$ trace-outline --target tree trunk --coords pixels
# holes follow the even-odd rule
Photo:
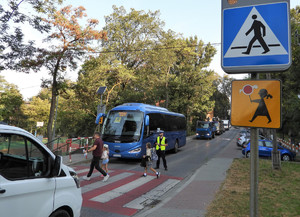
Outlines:
[[[166,97],[165,108],[169,109],[168,108],[169,102],[169,92],[168,83],[169,79],[170,65],[167,70],[166,79],[166,85],[165,83],[166,91]]]
[[[53,126],[55,110],[56,103],[57,87],[56,76],[53,76],[52,94],[51,101],[50,112],[48,124],[47,129],[48,142],[50,142],[52,143],[50,144],[51,150],[53,150],[53,143],[51,141],[54,139],[53,136]]]
[[[54,143],[51,141],[54,139],[53,136],[53,125],[55,112],[56,104],[56,99],[58,90],[57,89],[57,76],[60,63],[60,59],[61,61],[60,57],[57,61],[56,65],[53,72],[52,90],[52,93],[50,111],[49,118],[47,128],[47,132],[48,142],[49,146],[51,149],[52,151],[54,148]]]

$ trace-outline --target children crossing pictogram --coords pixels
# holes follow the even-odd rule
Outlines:
[[[231,115],[231,122],[233,126],[257,127],[276,128],[281,128],[281,82],[278,80],[245,80],[243,81],[232,81],[232,92]]]
[[[163,175],[158,179],[155,175],[150,174],[146,177],[141,177],[141,172],[124,170],[109,170],[110,178],[108,182],[102,182],[102,177],[97,173],[93,174],[90,181],[81,181],[83,200],[83,207],[86,207],[96,209],[105,212],[115,213],[121,215],[132,216],[140,210],[149,205],[159,200],[161,196],[181,181],[183,178],[174,177]],[[89,169],[87,167],[77,166],[75,169],[79,176],[82,177],[87,174]]]
[[[268,94],[268,91],[265,89],[260,89],[259,93],[260,99],[252,100],[250,98],[251,102],[259,103],[259,104],[250,122],[253,122],[257,117],[258,116],[264,116],[268,118],[268,123],[272,122],[271,121],[271,118],[268,111],[264,98],[268,99],[271,98],[271,99],[273,98],[272,95]]]

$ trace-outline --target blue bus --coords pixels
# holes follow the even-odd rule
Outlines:
[[[179,148],[186,144],[186,119],[184,115],[172,112],[169,111],[165,108],[139,103],[127,103],[116,107],[109,111],[104,121],[102,131],[102,139],[104,143],[109,145],[109,156],[112,157],[123,158],[140,159],[146,152],[145,144],[149,142],[153,145],[158,135],[158,130],[164,130],[164,135],[168,141],[168,145],[165,150],[172,150],[176,153]]]

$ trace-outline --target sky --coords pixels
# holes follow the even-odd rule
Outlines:
[[[183,37],[197,36],[200,39],[207,43],[216,44],[217,54],[215,55],[209,68],[213,70],[222,76],[226,73],[222,70],[221,65],[221,0],[186,0],[184,1],[174,0],[111,0],[107,1],[101,0],[66,0],[63,5],[71,5],[75,7],[84,6],[88,15],[88,18],[94,18],[99,20],[99,28],[101,28],[105,25],[104,18],[112,13],[112,6],[115,5],[119,7],[123,5],[128,13],[132,7],[136,10],[144,10],[145,12],[160,10],[160,19],[165,22],[165,30],[171,29],[177,33],[182,33]],[[50,77],[46,71],[42,71],[38,73],[32,73],[28,74],[11,71],[5,71],[0,73],[9,82],[17,85],[24,99],[28,99],[38,94],[40,90],[41,80]],[[66,77],[75,81],[77,77],[77,71],[76,71],[66,73]],[[300,5],[300,0],[290,0],[291,8],[295,8],[297,4]],[[238,79],[244,78],[248,74],[240,74],[236,75],[231,75],[229,76]],[[31,32],[27,31],[27,37],[34,37]]]

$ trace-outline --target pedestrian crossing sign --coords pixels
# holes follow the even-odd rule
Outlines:
[[[236,80],[232,81],[231,116],[231,124],[234,126],[252,127],[263,128],[272,128],[276,129],[281,128],[281,84],[280,80],[244,80],[240,81]]]
[[[222,13],[222,67],[225,72],[229,73],[243,73],[275,71],[283,71],[288,69],[291,64],[290,28],[289,15],[289,1],[282,1],[282,2],[245,6],[237,7],[223,8]]]

